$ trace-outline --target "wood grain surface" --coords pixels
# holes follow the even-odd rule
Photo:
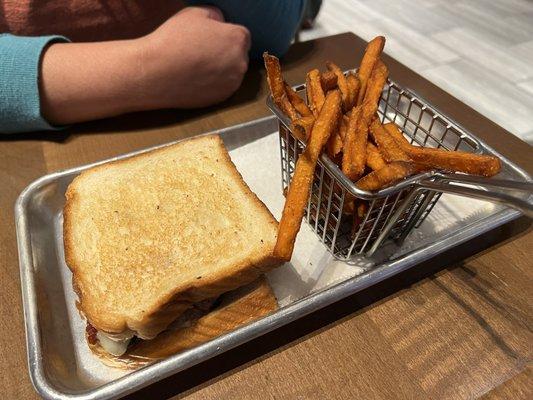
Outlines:
[[[532,346],[532,295],[533,235],[530,221],[519,219],[460,246],[397,276],[226,353],[142,390],[129,398],[184,398],[189,400],[239,398],[270,399],[393,399],[434,398],[467,399],[476,397],[525,399],[533,397],[531,368]],[[2,285],[0,292],[0,385],[5,399],[26,399],[37,398],[28,376],[13,209],[15,200],[24,187],[43,174],[268,115],[264,101],[267,91],[261,66],[252,66],[240,91],[226,103],[208,109],[186,112],[170,110],[142,113],[77,126],[65,131],[0,137],[0,277]],[[416,91],[444,112],[532,174],[533,162],[531,147],[391,58],[385,57],[393,79]],[[325,60],[335,60],[343,69],[359,64],[365,42],[352,34],[342,34],[314,41],[295,44],[282,62],[288,81],[294,84],[302,82],[305,71],[313,67],[324,68]]]

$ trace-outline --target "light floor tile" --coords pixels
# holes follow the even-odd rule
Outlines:
[[[513,82],[518,82],[533,77],[533,65],[529,64],[519,57],[513,57],[510,51],[493,43],[481,40],[467,28],[456,28],[451,30],[437,33],[432,35],[437,41],[451,48],[465,58],[482,65],[486,68],[499,75],[503,78]]]
[[[533,132],[533,1],[529,0],[325,0],[314,29],[302,32],[299,39],[304,40],[350,31],[367,40],[381,34],[386,36],[387,40],[385,51],[398,60],[510,131],[531,143]]]
[[[441,14],[445,17],[454,19],[460,27],[468,28],[480,34],[487,41],[494,42],[503,46],[510,46],[531,39],[533,24],[528,24],[525,20],[528,16],[520,13],[507,10],[507,12],[492,8],[491,4],[499,2],[487,2],[482,6],[469,0],[453,4],[443,2]],[[533,12],[533,3],[531,7],[531,12]]]
[[[532,95],[533,95],[533,80],[529,80],[531,81],[526,81],[518,83],[517,86]],[[533,120],[533,110],[531,110],[531,113],[532,117],[531,117]]]
[[[436,67],[422,72],[422,75],[514,134],[519,136],[531,130],[533,126],[532,112],[533,108],[533,96],[521,90],[511,83],[503,81],[489,71],[484,69],[468,60],[460,60],[453,63]]]
[[[521,59],[533,68],[533,40],[521,43],[517,45],[510,47],[509,50],[513,57],[519,58]],[[533,39],[533,34],[531,38]],[[532,22],[533,25],[533,19]]]

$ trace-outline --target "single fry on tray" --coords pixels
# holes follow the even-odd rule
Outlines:
[[[366,165],[371,169],[374,171],[380,169],[386,165],[386,163],[380,153],[376,146],[369,142],[367,144],[367,156]]]
[[[356,182],[356,186],[363,190],[374,191],[387,187],[399,181],[412,174],[415,170],[412,163],[399,161],[388,164],[379,170],[371,172]]]
[[[298,159],[286,199],[279,227],[277,241],[274,250],[274,257],[287,261],[291,258],[296,237],[299,230],[308,200],[318,158],[329,137],[337,128],[341,112],[341,96],[338,90],[329,92],[318,117],[314,124],[310,138],[304,151]]]
[[[386,129],[413,161],[419,164],[426,169],[431,169],[431,168],[458,172],[489,177],[493,176],[499,173],[501,169],[501,162],[499,158],[493,156],[476,154],[458,151],[449,151],[442,149],[431,148],[415,146],[411,145],[394,124],[390,123],[385,125]]]
[[[314,116],[318,117],[325,100],[325,96],[321,84],[320,77],[320,73],[317,68],[309,71],[306,78],[306,92],[307,96],[308,104]]]
[[[330,61],[326,61],[326,66],[328,70],[335,74],[337,78],[337,85],[341,93],[343,105],[343,109],[345,112],[352,108],[350,106],[351,101],[349,98],[349,89],[347,80],[342,70],[334,63]]]
[[[287,97],[291,104],[302,117],[307,117],[313,115],[311,111],[302,98],[293,90],[291,86],[284,82],[284,86]]]
[[[374,118],[370,126],[370,134],[372,138],[377,145],[379,150],[386,162],[403,161],[411,161],[408,155],[382,125],[378,118]]]
[[[321,85],[324,92],[325,93],[330,90],[337,88],[337,77],[333,72],[329,71],[325,71],[325,72],[321,74]]]
[[[366,93],[368,81],[369,80],[373,70],[376,63],[379,59],[385,44],[385,38],[382,36],[378,36],[369,42],[366,48],[358,71],[358,75],[360,82],[360,88],[356,105],[358,105],[362,103]]]
[[[284,82],[282,77],[280,64],[278,58],[274,56],[268,54],[268,52],[264,52],[263,55],[264,62],[267,74],[267,79],[274,102],[281,108],[282,97],[285,93]]]

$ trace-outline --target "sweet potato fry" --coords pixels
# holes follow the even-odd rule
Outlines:
[[[392,136],[390,135],[377,118],[374,118],[370,126],[370,134],[375,143],[377,144],[379,150],[386,162],[403,161],[410,161],[409,157]]]
[[[352,108],[348,106],[350,106],[351,100],[349,97],[349,89],[347,80],[342,70],[334,63],[330,61],[326,61],[326,66],[328,70],[335,74],[337,78],[337,85],[341,93],[343,106],[343,109],[345,112]]]
[[[383,125],[383,126],[390,135],[396,142],[404,152],[408,153],[411,146],[409,142],[394,123],[390,122]]]
[[[280,64],[278,58],[274,56],[268,54],[268,52],[264,52],[263,55],[264,62],[267,74],[267,79],[273,99],[276,105],[281,106],[282,97],[285,93],[283,78],[282,77]]]
[[[330,71],[327,71],[321,74],[321,85],[324,93],[325,93],[330,90],[333,90],[337,88],[337,77],[334,73]]]
[[[488,155],[482,155],[458,151],[449,151],[442,149],[420,147],[416,146],[410,145],[401,132],[392,124],[387,124],[386,129],[408,155],[414,162],[429,169],[433,168],[438,169],[465,173],[489,177],[493,176],[499,173],[501,169],[501,162],[499,158]]]
[[[368,209],[368,202],[366,201],[362,201],[358,204],[357,209],[357,215],[361,221],[362,223],[362,220],[364,217]]]
[[[306,133],[304,127],[303,127],[300,125],[295,125],[293,122],[291,125],[291,129],[294,137],[295,137],[301,141],[304,142],[306,142]],[[293,152],[291,148],[291,156]]]
[[[346,135],[347,128],[348,124],[349,118],[347,115],[343,115],[340,121],[339,126],[339,133],[342,140],[344,144],[344,142]]]
[[[369,191],[375,191],[384,188],[401,180],[410,175],[415,171],[412,163],[399,161],[391,163],[380,169],[372,172],[357,181],[356,185],[361,189]]]
[[[378,103],[388,76],[388,69],[382,61],[378,60],[367,83],[366,91],[362,105],[363,107],[363,114],[369,123],[376,113],[378,108]]]
[[[351,110],[356,104],[357,99],[360,87],[360,82],[356,75],[350,72],[346,78],[348,86],[348,108],[345,110]]]
[[[357,179],[363,174],[366,161],[366,146],[368,130],[366,122],[362,115],[363,111],[362,106],[357,106],[350,114],[345,137],[343,149],[342,167],[341,168],[344,174],[349,178],[353,180]]]
[[[340,119],[339,124],[337,131],[333,133],[328,141],[327,146],[327,153],[331,160],[340,166],[342,161],[341,153],[343,148],[344,139],[346,134],[348,119],[347,115],[343,115]]]
[[[317,68],[309,71],[306,78],[306,87],[307,101],[308,105],[312,112],[315,117],[319,117],[318,116],[325,100],[324,92],[321,85],[320,77],[320,73]]]
[[[475,154],[457,151],[447,151],[442,149],[428,148],[424,148],[412,146],[408,154],[415,162],[427,166],[434,168],[439,169],[489,177],[496,175],[501,171],[501,162],[499,158],[492,156]]]
[[[355,210],[353,213],[353,221],[351,233],[352,239],[355,239],[355,237],[361,224],[363,223],[364,219],[365,216],[368,210],[368,202],[363,200],[358,200],[355,206]]]
[[[346,193],[344,202],[343,207],[343,215],[352,215],[355,211],[356,207],[355,202],[356,204],[356,200],[355,197],[354,197],[348,193]]]
[[[292,105],[301,116],[304,117],[312,116],[313,115],[311,111],[305,103],[303,99],[293,90],[291,86],[284,82],[285,93],[286,93],[288,99]]]
[[[273,254],[278,259],[287,261],[291,258],[297,233],[299,231],[305,208],[308,200],[318,158],[323,148],[330,136],[337,128],[341,112],[341,96],[338,90],[328,92],[323,106],[313,127],[309,141],[303,153],[298,159],[286,199],[279,227],[277,240]]]
[[[373,70],[376,63],[379,59],[385,44],[385,38],[382,36],[378,36],[369,42],[367,46],[358,71],[358,76],[361,84],[356,105],[358,105],[362,103],[367,91],[368,81],[371,75]]]
[[[385,166],[386,164],[378,149],[372,143],[368,142],[367,145],[367,157],[366,164],[369,168],[373,170],[373,171],[378,170]]]
[[[311,134],[311,131],[315,121],[315,118],[312,116],[308,116],[306,117],[302,117],[292,121],[292,125],[293,131],[301,141],[307,142]]]
[[[339,125],[339,129],[332,134],[329,139],[327,143],[327,153],[331,160],[334,161],[337,156],[342,150],[343,142],[340,133],[340,127]]]
[[[299,118],[295,108],[293,106],[288,99],[286,94],[284,93],[281,98],[280,105],[279,105],[284,114],[288,116],[289,117],[291,121],[293,121]]]
[[[413,172],[414,176],[416,174],[423,173],[429,171],[436,169],[435,168],[427,164],[420,163],[412,161],[414,162],[412,162],[414,170]]]
[[[347,177],[354,181],[361,177],[365,169],[367,155],[366,154],[368,134],[368,127],[378,108],[378,101],[381,95],[381,92],[388,75],[388,68],[379,60],[378,60],[368,82],[367,92],[364,99],[363,103],[352,110],[350,115],[350,119],[344,144],[342,164],[342,171]]]

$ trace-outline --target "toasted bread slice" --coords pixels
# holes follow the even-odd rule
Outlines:
[[[266,279],[262,277],[252,283],[222,295],[220,299],[220,305],[211,311],[197,319],[191,321],[187,326],[183,326],[173,329],[172,326],[151,340],[141,340],[131,345],[126,354],[119,357],[112,355],[103,349],[98,342],[89,342],[90,349],[107,365],[125,369],[136,369],[159,360],[209,341],[214,338],[260,318],[278,309],[277,301]]]
[[[248,283],[279,263],[271,256],[277,233],[277,222],[265,206],[247,186],[232,162],[219,135],[199,137],[125,159],[97,166],[77,176],[67,189],[64,211],[64,240],[66,261],[73,274],[73,285],[79,297],[81,311],[96,329],[111,335],[134,334],[146,340],[155,337],[193,303],[219,295]]]

